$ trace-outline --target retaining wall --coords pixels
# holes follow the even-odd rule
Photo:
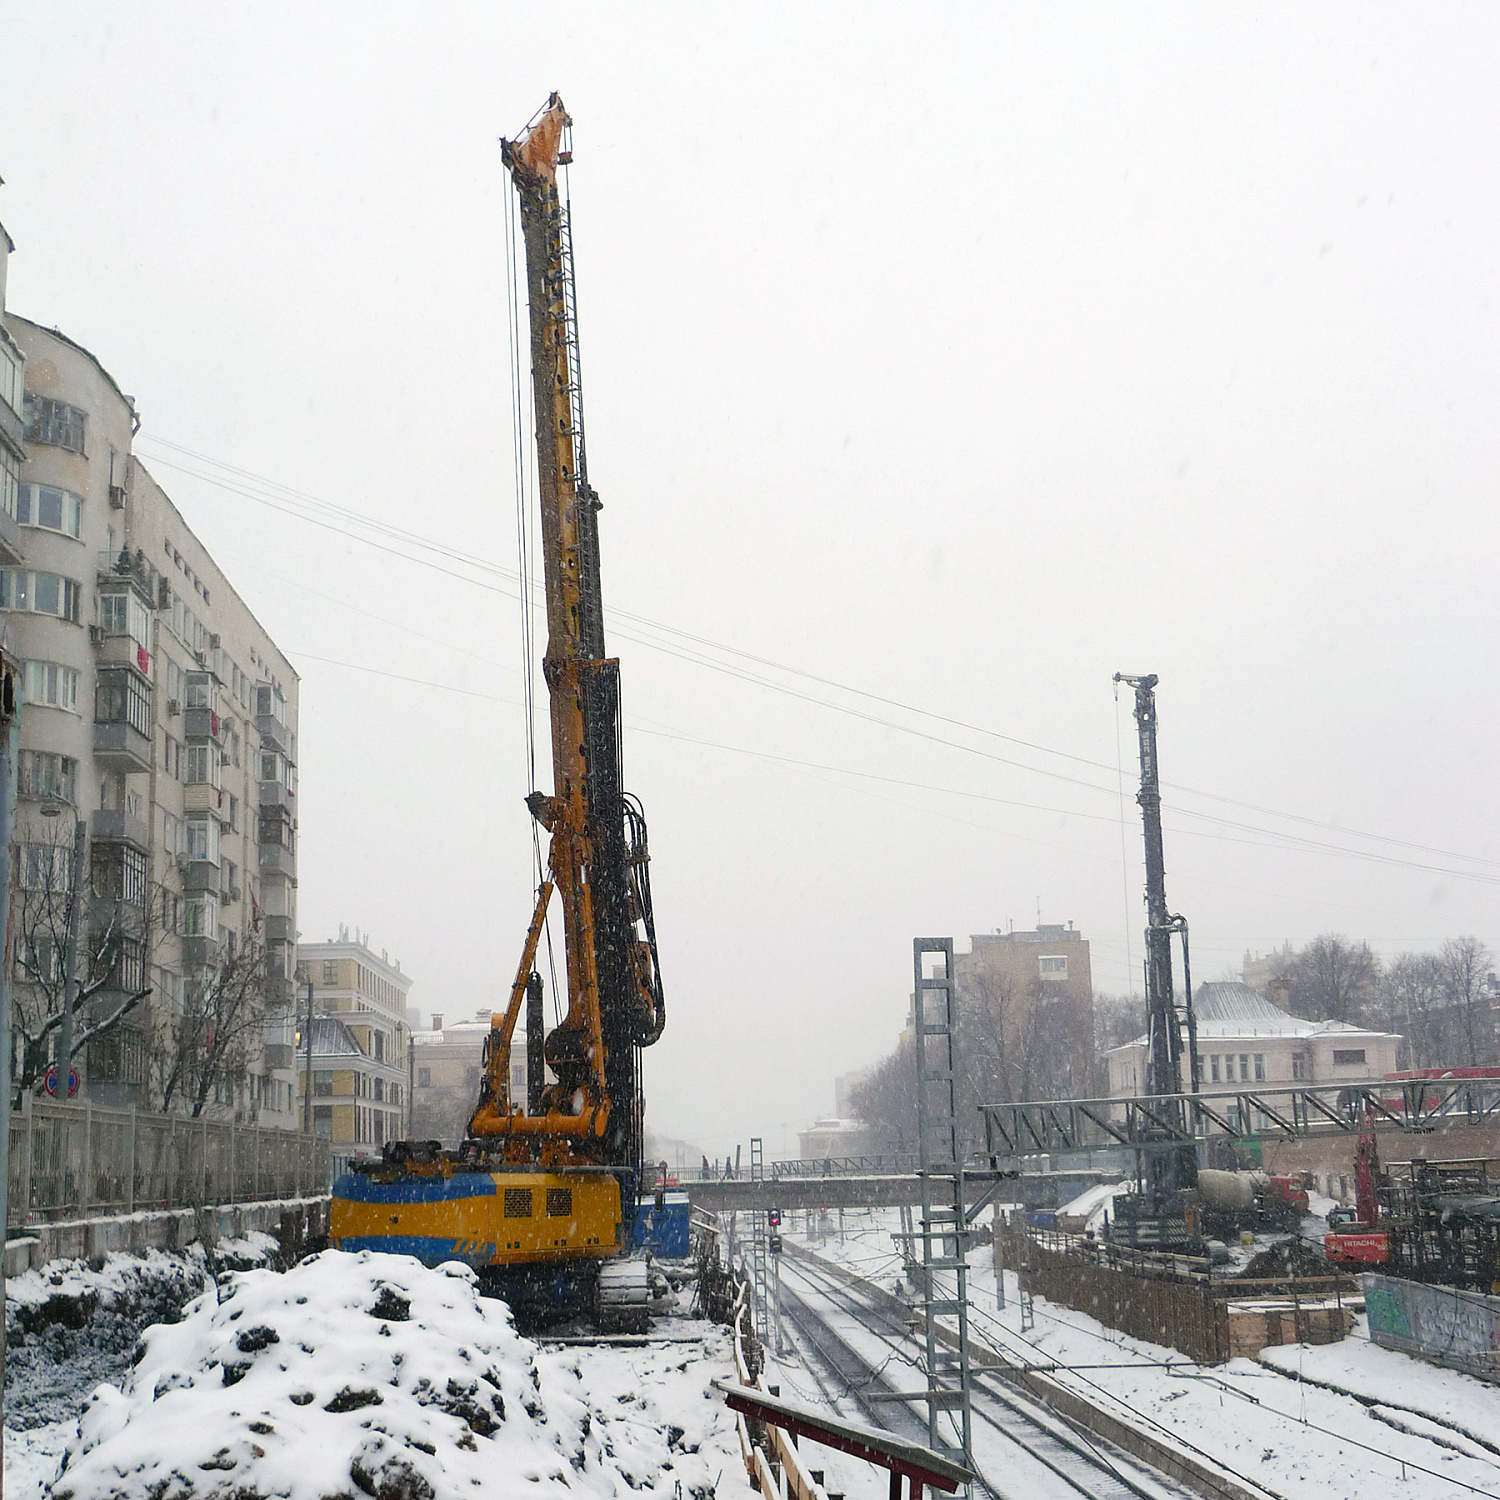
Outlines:
[[[330,1196],[321,1196],[208,1206],[203,1209],[155,1210],[123,1215],[78,1219],[30,1226],[24,1236],[8,1239],[5,1245],[5,1275],[14,1276],[56,1260],[100,1261],[111,1252],[139,1252],[152,1248],[177,1252],[200,1240],[200,1213],[204,1216],[206,1232],[219,1240],[238,1238],[257,1230],[277,1237],[284,1259],[293,1259],[327,1237]]]

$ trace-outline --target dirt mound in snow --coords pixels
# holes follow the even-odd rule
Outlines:
[[[406,1257],[327,1251],[285,1273],[250,1271],[235,1276],[221,1304],[211,1290],[185,1310],[182,1322],[149,1330],[127,1388],[100,1386],[81,1419],[80,1436],[54,1485],[54,1500],[186,1500],[190,1497],[408,1500],[576,1492],[613,1496],[623,1488],[682,1486],[684,1495],[707,1496],[713,1477],[703,1459],[684,1449],[682,1429],[653,1419],[646,1400],[616,1395],[609,1411],[594,1409],[579,1355],[545,1354],[517,1333],[505,1304],[480,1297],[474,1273],[456,1262],[432,1272]]]
[[[1336,1274],[1335,1269],[1320,1252],[1300,1239],[1287,1239],[1273,1245],[1257,1254],[1238,1275],[1247,1279],[1269,1279],[1317,1277]]]

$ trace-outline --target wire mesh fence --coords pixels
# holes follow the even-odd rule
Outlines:
[[[289,1198],[327,1192],[331,1182],[330,1142],[324,1137],[265,1127],[33,1099],[10,1116],[8,1229],[34,1223],[140,1211]]]

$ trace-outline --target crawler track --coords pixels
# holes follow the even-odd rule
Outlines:
[[[926,1423],[908,1403],[876,1401],[869,1398],[922,1384],[904,1305],[872,1285],[846,1282],[814,1260],[801,1254],[781,1259],[782,1312],[824,1372],[813,1371],[826,1397],[852,1397],[870,1422],[917,1442],[927,1442]],[[1016,1493],[1012,1475],[1002,1478],[1005,1451],[1014,1446],[1051,1473],[1068,1493],[1094,1500],[1158,1500],[1163,1495],[1191,1494],[1161,1476],[1141,1477],[1134,1462],[1104,1442],[1079,1438],[1061,1423],[1007,1389],[1000,1380],[975,1371],[972,1405],[976,1434],[988,1427],[993,1440],[976,1443],[976,1461],[985,1490],[997,1497]],[[873,1360],[836,1326],[839,1313],[854,1320],[886,1347],[886,1356]],[[993,1436],[1003,1439],[998,1463]]]

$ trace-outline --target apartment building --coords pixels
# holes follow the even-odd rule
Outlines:
[[[336,1173],[348,1159],[408,1134],[410,1103],[410,1032],[406,1006],[412,980],[384,950],[377,954],[369,945],[367,935],[341,928],[337,939],[300,945],[296,953],[301,984],[311,988],[313,1012],[313,1129],[332,1139]],[[299,1099],[306,1083],[304,1071],[298,1077]]]
[[[447,1021],[442,1013],[433,1013],[430,1029],[413,1033],[411,1134],[418,1139],[440,1139],[452,1146],[460,1141],[478,1100],[484,1046],[492,1031],[493,1010],[478,1009],[471,1020]],[[510,1064],[510,1088],[513,1101],[524,1102],[527,1097],[526,1038],[524,1019],[513,1040]]]
[[[299,707],[297,674],[133,449],[140,412],[97,356],[62,333],[5,310],[3,266],[12,244],[0,229],[0,618],[6,644],[22,662],[23,697],[15,835],[18,851],[13,915],[40,873],[53,869],[80,819],[87,828],[88,922],[115,922],[126,935],[110,986],[94,999],[97,1014],[122,994],[150,987],[149,1000],[76,1059],[88,1098],[160,1108],[165,1035],[247,945],[264,946],[266,1028],[213,1090],[212,1113],[296,1128],[289,1012],[296,906],[296,742]],[[14,980],[21,990],[61,958],[19,942]]]

